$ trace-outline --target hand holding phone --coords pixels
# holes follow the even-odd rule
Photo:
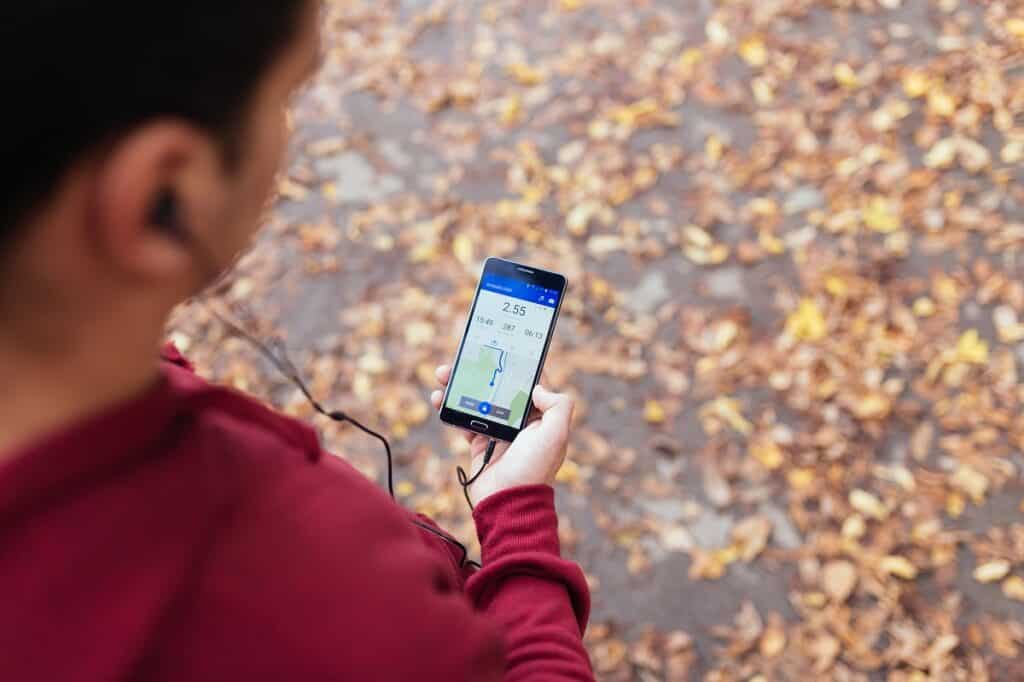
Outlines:
[[[566,279],[562,275],[491,257],[486,262],[440,411],[441,420],[448,424],[479,433],[496,440],[512,442],[525,426],[530,413],[533,391],[539,380],[566,288]]]
[[[467,499],[482,499],[495,492],[515,486],[552,483],[564,459],[573,406],[570,397],[553,393],[538,385],[567,284],[563,275],[492,257],[486,261],[453,370],[442,368],[437,376],[446,389],[431,396],[443,422],[467,431],[474,457],[472,477],[460,471],[460,480],[467,489]],[[513,443],[495,448],[491,441]],[[489,445],[494,454],[486,455]]]
[[[502,443],[497,448],[491,462],[469,490],[474,505],[500,490],[526,485],[543,484],[551,485],[565,458],[570,426],[574,410],[574,402],[570,396],[552,392],[539,385],[533,389],[532,403],[534,408],[526,426],[510,445]],[[464,431],[473,455],[472,471],[479,471],[490,438],[470,431]],[[443,366],[437,369],[437,377],[443,390],[450,383],[451,366]],[[430,398],[436,410],[440,408],[446,391],[437,389]]]

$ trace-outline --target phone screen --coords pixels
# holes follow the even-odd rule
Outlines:
[[[532,279],[520,279],[506,271],[498,273],[487,268],[483,275],[445,402],[447,409],[518,430],[522,427],[531,405],[531,394],[547,349],[549,339],[564,289],[553,289]]]

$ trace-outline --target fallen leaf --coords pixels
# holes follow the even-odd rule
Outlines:
[[[829,562],[822,568],[822,588],[833,602],[839,604],[846,602],[856,586],[858,578],[856,567],[848,561],[839,560]]]
[[[781,654],[786,647],[787,641],[785,626],[781,618],[776,614],[772,614],[769,618],[762,635],[759,645],[759,650],[761,655],[769,659],[774,658]]]
[[[1005,596],[1016,601],[1020,601],[1024,602],[1024,579],[1018,576],[1011,576],[1002,583],[1002,590]]]
[[[875,419],[880,419],[888,416],[892,408],[892,401],[887,395],[877,392],[872,392],[858,399],[854,404],[853,411],[857,418],[864,420]]]
[[[877,520],[885,520],[889,515],[889,510],[879,499],[867,491],[860,489],[854,489],[849,496],[849,501],[852,507],[859,512],[864,515]]]
[[[651,424],[663,424],[666,418],[666,413],[664,408],[658,400],[648,400],[645,405],[644,412],[644,420]]]
[[[771,535],[773,527],[769,520],[760,516],[755,516],[743,520],[734,527],[731,532],[733,544],[742,560],[748,563],[754,560],[765,548]]]
[[[862,210],[862,217],[868,228],[876,232],[887,234],[893,233],[902,228],[902,222],[893,201],[886,197],[877,195],[870,199]]]
[[[742,59],[749,65],[756,68],[764,66],[767,61],[767,51],[763,39],[759,36],[754,35],[747,38],[740,43],[738,52]]]
[[[822,340],[826,335],[828,330],[826,321],[815,301],[811,299],[803,299],[795,312],[791,314],[787,321],[786,330],[792,336],[800,340],[812,342]]]
[[[472,241],[468,236],[460,234],[455,239],[453,243],[453,252],[458,261],[463,265],[467,267],[471,266],[474,262],[475,258],[475,249]]]
[[[854,70],[849,64],[843,62],[835,65],[833,72],[833,76],[838,84],[845,88],[854,89],[860,87],[860,80]]]
[[[1007,576],[1011,569],[1011,565],[1009,561],[1003,560],[993,560],[977,566],[973,574],[974,579],[978,582],[984,584],[1000,581]]]
[[[989,349],[988,344],[980,337],[980,333],[975,329],[970,329],[962,335],[957,345],[956,352],[959,361],[971,364],[984,364],[988,362]]]
[[[906,580],[912,580],[916,578],[918,574],[918,569],[907,558],[896,555],[890,555],[882,558],[879,564],[879,569],[882,573],[900,578]]]
[[[520,62],[516,62],[508,66],[508,71],[521,85],[528,86],[534,86],[540,84],[544,79],[543,73],[539,70],[525,63]]]
[[[770,471],[774,471],[780,467],[784,460],[782,449],[773,441],[769,439],[761,439],[751,444],[750,455],[759,462],[763,466]]]

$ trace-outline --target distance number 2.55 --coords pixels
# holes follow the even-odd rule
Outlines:
[[[514,304],[509,301],[505,301],[503,308],[504,312],[523,317],[527,316],[527,307],[524,305]]]

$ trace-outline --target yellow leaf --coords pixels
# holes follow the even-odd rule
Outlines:
[[[703,54],[698,48],[687,48],[680,56],[677,61],[677,68],[685,75],[690,74],[696,65],[700,63],[703,59]]]
[[[970,364],[987,364],[989,353],[989,347],[987,342],[980,338],[980,334],[977,329],[972,329],[965,332],[961,337],[957,346],[957,358],[960,362],[964,362]]]
[[[958,145],[955,138],[945,138],[940,140],[928,151],[923,160],[926,167],[936,169],[949,168],[955,161],[958,149]]]
[[[838,276],[830,276],[825,282],[826,289],[831,295],[837,298],[845,298],[849,291],[849,287],[846,281],[842,278]]]
[[[858,418],[863,420],[878,419],[884,418],[891,412],[892,406],[891,400],[887,395],[877,392],[873,392],[861,398],[854,404],[853,411]]]
[[[656,400],[647,400],[644,411],[644,419],[651,424],[660,424],[664,422],[666,418],[666,413],[664,407]]]
[[[709,162],[716,163],[722,158],[724,151],[724,145],[721,139],[717,135],[712,135],[707,138],[705,145],[705,155]]]
[[[844,522],[841,531],[841,535],[845,538],[855,540],[863,537],[867,530],[866,522],[858,513],[847,518]]]
[[[1024,141],[1016,140],[1007,143],[1001,150],[1000,157],[1003,163],[1014,164],[1024,161]]]
[[[682,231],[682,235],[685,241],[692,246],[704,249],[709,248],[714,244],[714,240],[708,232],[696,225],[688,225],[683,227]]]
[[[948,515],[953,518],[959,518],[964,512],[966,505],[966,500],[959,492],[950,492],[947,497],[945,508]]]
[[[727,566],[716,553],[697,550],[693,553],[692,562],[689,572],[689,578],[692,580],[716,580],[720,578],[724,575]]]
[[[1010,34],[1020,39],[1024,39],[1024,19],[1015,17],[1007,20],[1005,27]]]
[[[768,519],[758,516],[745,519],[737,524],[731,531],[731,536],[733,543],[731,547],[736,550],[737,556],[748,563],[752,562],[765,548],[773,530],[773,525]]]
[[[527,86],[534,86],[540,84],[544,78],[543,73],[539,70],[527,64],[520,62],[512,63],[508,68],[508,72],[522,85]]]
[[[763,40],[758,36],[750,36],[743,41],[739,47],[739,54],[743,60],[753,67],[759,67],[764,66],[767,61],[767,52]]]
[[[751,88],[755,98],[759,105],[766,106],[772,103],[776,97],[773,89],[769,83],[763,79],[759,78],[753,80],[751,84]]]
[[[915,300],[913,307],[914,313],[919,317],[925,318],[930,317],[936,313],[936,306],[933,300],[927,297],[922,297]]]
[[[414,484],[406,480],[397,482],[395,491],[397,496],[405,498],[410,496],[415,492],[415,488]]]
[[[773,441],[769,439],[764,439],[754,443],[751,447],[750,452],[751,456],[759,462],[768,470],[776,470],[782,465],[784,457],[781,448]]]
[[[612,112],[611,118],[620,124],[629,127],[636,127],[642,123],[645,118],[649,117],[658,112],[660,108],[657,102],[651,98],[645,98],[627,106],[619,107]]]
[[[785,649],[787,641],[786,633],[784,628],[780,622],[770,623],[765,630],[760,642],[759,649],[762,656],[770,659],[776,657]]]
[[[931,80],[928,75],[918,71],[912,71],[903,76],[902,82],[904,93],[911,98],[918,98],[924,95],[928,92],[930,86]]]
[[[987,477],[970,466],[961,464],[950,478],[950,482],[956,487],[969,495],[976,504],[982,503],[986,497],[989,486],[989,482]]]
[[[934,88],[928,94],[928,107],[931,112],[938,116],[947,118],[952,117],[956,112],[957,102],[955,98],[942,88]]]
[[[770,254],[775,255],[782,255],[785,251],[785,242],[774,235],[766,231],[761,231],[758,236],[758,242],[760,247]]]
[[[918,569],[907,558],[896,555],[890,555],[883,558],[879,564],[879,570],[885,574],[895,576],[907,580],[912,580],[916,578],[918,574]]]
[[[564,11],[569,12],[574,11],[580,8],[584,5],[585,0],[560,0],[560,8]]]
[[[578,482],[579,478],[579,468],[577,464],[571,460],[566,459],[559,470],[556,475],[556,481],[563,483],[570,484]]]
[[[586,201],[572,208],[566,216],[566,225],[569,232],[575,236],[584,236],[587,234],[591,220],[596,213],[600,210],[600,206],[596,202]]]
[[[828,330],[826,320],[814,300],[805,297],[800,303],[796,311],[789,316],[786,325],[786,331],[792,336],[802,341],[814,342],[823,339],[826,335]]]
[[[849,501],[852,507],[863,515],[879,520],[885,520],[889,515],[889,510],[879,499],[867,491],[860,489],[854,489],[849,496]]]
[[[504,100],[501,107],[500,117],[501,123],[507,126],[517,123],[521,120],[523,111],[522,102],[521,98],[517,95],[512,95]]]
[[[1004,581],[1002,585],[1002,589],[1005,596],[1016,601],[1024,601],[1024,579],[1018,576],[1011,576]]]
[[[977,566],[973,574],[974,579],[978,582],[984,584],[1000,581],[1008,575],[1011,569],[1011,565],[1009,561],[1003,560],[993,560]]]
[[[436,329],[432,323],[421,321],[413,321],[406,325],[404,332],[406,344],[410,346],[420,346],[425,345],[435,338],[436,333]]]
[[[833,75],[837,83],[846,88],[851,89],[855,89],[860,86],[859,78],[853,68],[848,64],[844,62],[835,65],[833,71]]]
[[[804,490],[810,487],[814,482],[815,478],[813,470],[805,468],[791,469],[787,474],[787,479],[790,486],[797,490]]]
[[[739,402],[735,399],[726,397],[720,397],[707,405],[702,411],[704,414],[713,416],[725,422],[735,430],[743,435],[750,435],[753,429],[752,424],[741,414]]]
[[[475,251],[473,243],[471,239],[465,235],[460,234],[455,239],[453,243],[453,253],[460,263],[467,267],[473,264],[475,256]]]
[[[892,201],[883,196],[873,196],[862,210],[862,217],[865,223],[871,230],[881,233],[886,234],[898,231],[902,226],[901,219]]]

